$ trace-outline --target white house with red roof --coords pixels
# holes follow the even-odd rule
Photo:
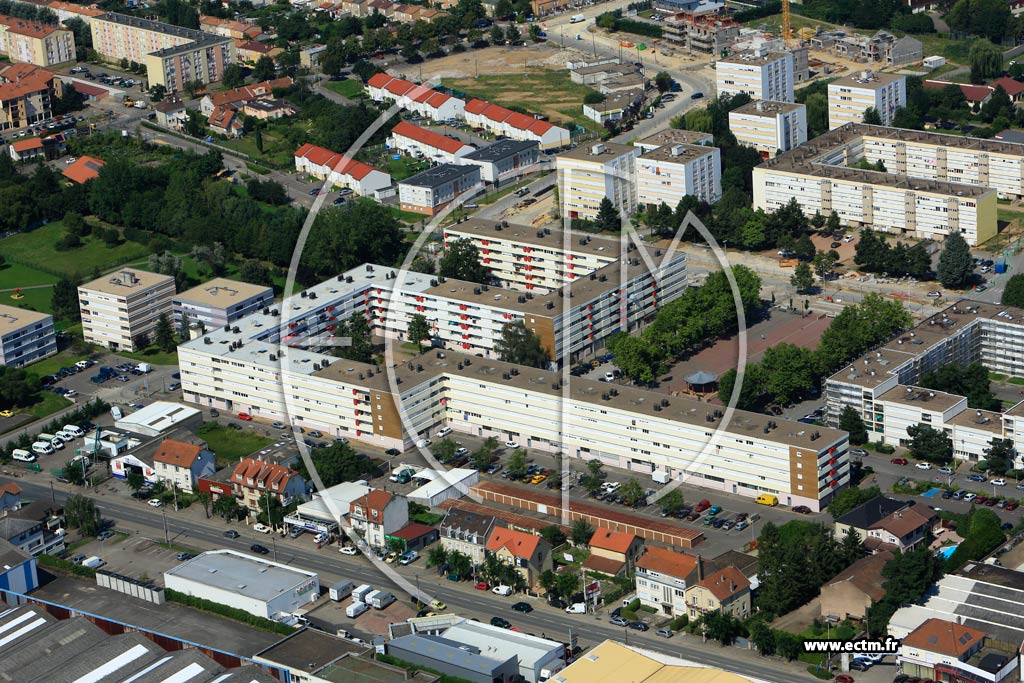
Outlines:
[[[368,80],[366,90],[371,99],[377,102],[393,101],[400,107],[435,121],[464,118],[465,100],[446,94],[424,85],[419,85],[403,79],[393,77],[380,72]]]
[[[495,556],[499,561],[513,566],[530,587],[534,586],[543,572],[552,568],[551,546],[547,541],[537,535],[502,527],[493,527],[485,547],[485,556]]]
[[[364,539],[372,548],[387,548],[386,536],[394,533],[408,524],[408,502],[405,497],[374,489],[350,502],[348,520],[354,529],[363,533]]]
[[[566,146],[570,144],[570,132],[566,129],[552,124],[546,121],[502,107],[480,99],[471,99],[464,107],[466,122],[475,127],[482,128],[497,135],[504,135],[514,140],[536,141],[543,150]]]
[[[390,148],[398,150],[404,153],[414,155],[418,153],[430,160],[441,163],[456,163],[456,160],[475,151],[474,147],[460,141],[404,121],[392,128],[392,134],[388,141]]]
[[[360,196],[371,196],[374,192],[390,187],[392,183],[390,174],[327,149],[307,143],[298,149],[294,154],[296,170],[323,180],[329,178],[333,185],[348,188]]]

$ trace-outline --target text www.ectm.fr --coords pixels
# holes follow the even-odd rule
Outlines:
[[[848,653],[895,654],[899,652],[900,640],[892,637],[876,640],[865,639],[848,641],[826,640],[805,640],[803,644],[805,652],[812,653],[828,653],[835,654]]]

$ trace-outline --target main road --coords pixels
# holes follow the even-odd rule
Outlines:
[[[496,614],[509,618],[522,630],[567,640],[571,630],[584,645],[592,645],[607,639],[629,642],[642,647],[752,677],[785,683],[805,683],[816,680],[794,666],[738,648],[723,648],[713,641],[705,643],[691,636],[677,636],[669,641],[655,636],[652,631],[644,633],[611,626],[604,615],[583,617],[571,616],[537,601],[537,609],[528,614],[511,613],[508,600],[490,593],[473,590],[468,583],[455,584],[439,580],[436,571],[410,566],[399,569],[410,578],[416,575],[427,592],[446,603],[452,612],[486,621]],[[361,558],[344,556],[329,549],[318,551],[304,543],[284,540],[275,544],[279,562],[329,575],[343,577],[358,583],[380,583],[383,577]],[[174,544],[201,549],[226,548],[246,552],[254,541],[265,542],[266,537],[257,533],[231,540],[222,536],[226,527],[216,518],[180,520],[169,514],[166,521]],[[102,516],[118,521],[117,528],[135,528],[158,539],[163,533],[164,513],[130,500],[104,497],[96,500]],[[35,482],[19,480],[18,484],[29,499],[50,500],[51,488]],[[56,485],[53,491],[56,503],[61,504],[79,488]]]

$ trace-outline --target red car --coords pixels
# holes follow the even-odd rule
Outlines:
[[[850,676],[845,674],[840,674],[842,675],[837,675],[834,679],[836,683],[854,683],[854,679]]]
[[[904,466],[908,464],[908,460],[905,458],[894,458],[889,461],[893,464]],[[837,679],[838,681],[838,676]]]
[[[253,417],[249,414],[245,412],[239,412],[237,416],[239,420],[247,421],[251,421]]]
[[[1018,503],[1014,502],[1009,502],[1005,505],[1004,509],[1008,511],[1012,511],[1018,508],[1019,507]]]
[[[476,589],[485,591],[489,589],[489,585],[487,582],[481,581],[474,585]]]
[[[699,512],[697,513],[703,512],[709,508],[711,504],[709,500],[704,499],[699,502],[694,508],[694,512]]]
[[[985,504],[988,500],[988,497],[983,495],[978,495],[974,500],[973,502],[977,505],[981,505]]]

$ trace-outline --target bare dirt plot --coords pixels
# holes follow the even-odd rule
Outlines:
[[[519,74],[531,68],[566,69],[566,62],[583,59],[583,53],[573,49],[559,49],[557,45],[541,44],[522,47],[491,47],[454,54],[426,61],[420,65],[407,67],[411,70],[406,76],[418,76],[425,80],[434,79],[457,79],[472,78],[478,75]]]

